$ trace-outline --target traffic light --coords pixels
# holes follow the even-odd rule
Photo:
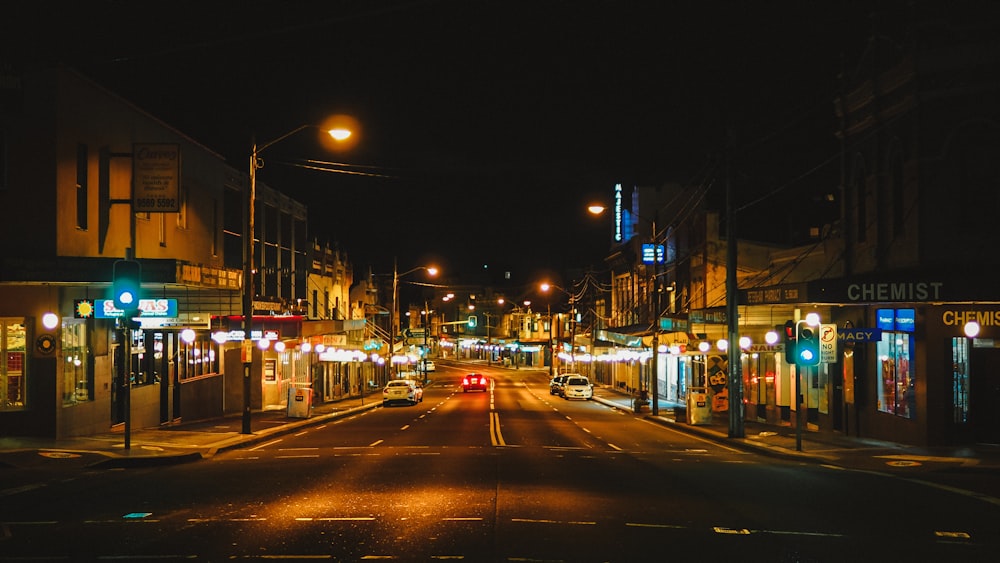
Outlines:
[[[782,331],[783,337],[785,358],[787,363],[792,365],[796,364],[796,335],[795,322],[790,320],[785,323],[783,327],[777,327],[778,331]]]
[[[796,348],[797,364],[811,366],[819,364],[820,356],[818,337],[818,329],[810,326],[805,323],[801,322],[797,324],[796,339]]]
[[[468,327],[473,328],[477,327],[477,317],[474,315],[470,315],[468,318]]]
[[[113,270],[113,299],[115,307],[122,310],[137,310],[140,297],[141,267],[137,261],[131,260],[119,260],[114,263]]]

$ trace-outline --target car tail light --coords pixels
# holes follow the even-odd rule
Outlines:
[[[468,378],[464,378],[462,384],[465,385],[469,385],[470,382]]]

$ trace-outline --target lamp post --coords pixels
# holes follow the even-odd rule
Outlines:
[[[253,140],[249,166],[249,185],[247,201],[247,213],[243,281],[244,340],[242,349],[243,357],[243,393],[242,434],[251,434],[251,409],[253,348],[252,339],[254,284],[254,265],[255,251],[254,247],[255,227],[256,170],[263,167],[263,162],[259,157],[260,153],[275,144],[305,129],[317,126],[306,124],[298,127],[271,141],[259,146]],[[326,130],[330,137],[336,141],[346,141],[352,134],[351,130],[339,127],[334,127]]]
[[[550,296],[547,300],[547,313],[549,325],[548,330],[548,345],[550,354],[549,369],[550,380],[554,374],[554,359],[555,357],[553,345],[553,336],[552,332],[553,328],[553,323],[551,311],[551,296],[550,291],[554,286],[548,283],[542,283],[539,288]]]
[[[394,363],[396,337],[399,327],[398,294],[398,287],[399,279],[412,273],[422,270],[426,270],[432,277],[437,275],[438,271],[436,267],[420,266],[416,267],[401,273],[398,272],[397,261],[394,257],[393,268],[392,303],[390,326],[390,376],[395,379],[396,371]]]
[[[650,220],[651,225],[650,244],[644,247],[641,258],[644,265],[653,266],[650,282],[649,313],[652,338],[651,345],[652,355],[650,365],[650,374],[649,389],[651,397],[651,415],[658,415],[658,392],[659,336],[660,328],[659,317],[660,313],[659,294],[659,266],[665,259],[665,242],[662,246],[658,242],[657,221],[659,209]],[[595,203],[589,205],[587,209],[591,214],[598,215],[602,214],[606,208],[602,204]],[[643,216],[635,215],[640,219],[645,219]]]
[[[431,327],[429,316],[430,312],[427,299],[425,297],[424,304],[424,312],[423,317],[424,331],[423,338],[424,342],[423,351],[423,380],[427,382],[427,363],[429,358],[428,337],[428,333]]]

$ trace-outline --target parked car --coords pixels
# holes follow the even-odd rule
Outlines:
[[[436,371],[436,367],[434,361],[426,359],[421,361],[420,368],[418,369],[428,372],[432,372]]]
[[[470,390],[477,390],[487,391],[488,387],[488,378],[484,375],[476,373],[471,373],[463,377],[462,384],[463,392],[467,392]]]
[[[383,406],[387,406],[393,403],[399,402],[403,402],[414,405],[422,401],[422,397],[423,391],[421,386],[413,380],[397,379],[388,382],[383,391]]]
[[[562,395],[562,386],[565,381],[567,377],[567,374],[561,374],[553,377],[550,381],[550,395]]]
[[[593,387],[588,378],[582,375],[572,374],[567,377],[561,388],[561,395],[566,399],[581,399],[588,400],[592,398],[593,394]]]

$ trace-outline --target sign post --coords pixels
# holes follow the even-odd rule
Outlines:
[[[838,332],[836,324],[821,324],[819,328],[819,337],[820,363],[836,363],[837,359],[838,341]]]

